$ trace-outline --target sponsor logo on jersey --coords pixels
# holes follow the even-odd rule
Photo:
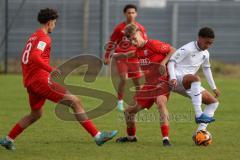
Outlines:
[[[141,66],[149,65],[151,63],[149,59],[147,58],[143,58],[145,59],[141,59],[140,58],[139,63]]]

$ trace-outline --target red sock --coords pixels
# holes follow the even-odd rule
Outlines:
[[[123,100],[123,93],[118,93],[118,100]]]
[[[13,140],[19,135],[22,133],[24,129],[17,123],[12,129],[9,133],[8,136],[10,138]]]
[[[161,125],[161,132],[163,137],[168,137],[169,133],[169,126],[167,125]]]
[[[128,136],[135,136],[136,134],[136,128],[134,127],[128,128],[127,126],[127,132]]]
[[[99,132],[98,130],[92,122],[91,120],[87,120],[83,122],[81,122],[81,124],[88,133],[91,134],[92,138],[93,137]]]

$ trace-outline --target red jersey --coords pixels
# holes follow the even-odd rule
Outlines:
[[[115,52],[119,52],[124,53],[134,50],[136,50],[136,47],[132,45],[127,45],[131,43],[129,43],[126,45],[124,45],[126,41],[128,41],[124,34],[124,31],[127,24],[125,23],[127,22],[123,22],[119,24],[118,24],[115,28],[110,38],[110,42],[115,44]],[[135,23],[139,29],[143,34],[143,38],[146,39],[147,39],[147,35],[145,29],[142,25],[137,22],[135,22]],[[108,59],[109,59],[110,55],[110,52],[113,50],[109,49],[113,46],[109,46],[111,47],[106,49],[105,58]],[[131,58],[131,60],[137,60],[137,58]],[[128,60],[130,60],[129,58]]]
[[[21,62],[22,67],[23,77],[24,86],[27,87],[33,82],[38,79],[43,78],[48,78],[52,69],[53,68],[49,65],[50,61],[51,41],[51,40],[50,36],[46,34],[40,29],[34,33],[30,36],[23,51]]]
[[[139,63],[142,71],[143,71],[145,78],[147,84],[155,84],[159,82],[159,80],[168,80],[168,76],[166,77],[161,76],[159,69],[160,64],[161,62],[171,50],[171,46],[169,44],[162,42],[158,40],[148,40],[144,47],[140,48],[137,49],[136,54],[139,60]]]

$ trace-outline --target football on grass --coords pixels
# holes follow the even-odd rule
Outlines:
[[[196,145],[201,146],[207,146],[211,144],[212,142],[212,136],[210,132],[205,130],[202,130],[198,131],[194,134],[192,138]]]

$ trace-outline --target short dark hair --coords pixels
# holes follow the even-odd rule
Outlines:
[[[137,11],[137,6],[133,4],[129,4],[125,5],[125,6],[123,10],[123,13],[126,13],[128,9],[135,9],[136,13]]]
[[[200,29],[198,35],[200,37],[206,38],[210,38],[214,39],[215,37],[215,35],[213,29],[209,27],[204,27]]]
[[[44,8],[46,9],[41,9],[38,14],[38,20],[40,24],[46,24],[48,21],[57,19],[58,18],[58,14],[56,10],[48,8]]]

